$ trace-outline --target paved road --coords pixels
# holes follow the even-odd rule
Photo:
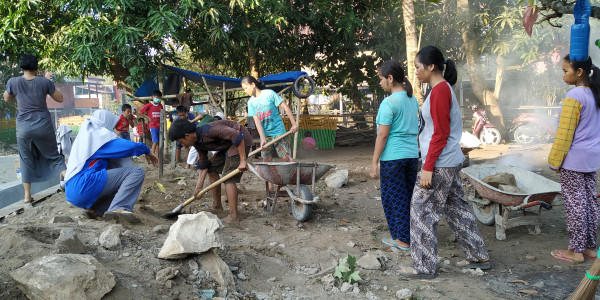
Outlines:
[[[21,180],[17,178],[15,166],[15,160],[19,159],[19,155],[10,155],[6,156],[0,156],[0,208],[10,205],[23,199],[24,193]],[[32,183],[32,193],[34,194],[54,186],[58,185],[58,174],[47,181],[39,183]]]
[[[17,179],[15,167],[15,160],[16,160],[20,159],[18,155],[9,155],[5,156],[0,156],[0,184],[1,184],[12,181]]]

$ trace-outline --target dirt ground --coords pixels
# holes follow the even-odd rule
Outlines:
[[[413,264],[409,253],[381,244],[381,239],[389,235],[379,196],[379,181],[368,177],[372,145],[300,152],[299,160],[333,164],[339,169],[349,169],[350,183],[339,189],[328,189],[322,180],[317,184],[316,193],[321,198],[308,221],[300,223],[291,214],[289,198],[281,198],[274,213],[264,213],[262,206],[265,195],[265,184],[248,171],[242,179],[240,201],[241,222],[237,225],[227,225],[220,231],[226,248],[218,253],[235,273],[238,292],[231,297],[243,299],[395,299],[397,290],[409,288],[416,299],[566,299],[575,288],[593,261],[587,260],[581,264],[572,264],[554,259],[550,254],[551,249],[566,249],[568,242],[562,205],[558,202],[552,211],[543,211],[541,218],[541,235],[530,235],[525,225],[507,230],[507,240],[500,241],[495,238],[495,227],[478,224],[490,254],[492,269],[479,274],[472,272],[464,273],[452,265],[465,257],[444,220],[438,230],[440,265],[440,275],[434,280],[404,280],[398,274],[401,267]],[[117,277],[117,286],[103,299],[199,299],[198,289],[214,288],[214,283],[194,277],[187,263],[195,257],[173,261],[161,260],[156,257],[167,235],[153,231],[156,225],[171,225],[174,221],[159,218],[161,214],[171,210],[191,195],[196,179],[195,171],[166,166],[163,178],[158,180],[158,170],[147,166],[144,159],[137,162],[148,170],[142,191],[148,190],[136,205],[135,212],[143,221],[137,225],[124,225],[123,248],[116,251],[104,250],[98,243],[98,236],[106,226],[106,222],[82,218],[81,210],[67,203],[63,193],[56,194],[17,215],[8,216],[0,221],[0,234],[3,238],[0,244],[0,299],[25,299],[8,274],[13,270],[40,256],[57,253],[53,241],[64,226],[73,227],[86,244],[87,253],[93,255]],[[548,169],[545,163],[550,144],[526,147],[514,145],[489,146],[470,152],[470,164],[508,162],[558,181],[558,175]],[[321,282],[320,278],[332,273],[337,261],[348,254],[360,258],[370,251],[377,255],[382,263],[381,270],[361,270],[357,293],[349,291],[344,293]],[[171,265],[180,269],[170,289],[155,280],[155,272]],[[70,215],[77,223],[48,224],[53,216]],[[187,208],[186,212],[198,212],[201,203],[211,203],[211,195],[207,195]],[[168,196],[152,186],[155,181],[162,183],[167,190]],[[172,179],[185,175],[187,186],[179,185]]]

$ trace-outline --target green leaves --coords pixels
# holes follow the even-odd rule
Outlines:
[[[356,258],[348,254],[347,258],[340,258],[338,265],[335,269],[333,276],[340,281],[345,282],[352,284],[361,280],[358,270],[355,270],[355,266]]]

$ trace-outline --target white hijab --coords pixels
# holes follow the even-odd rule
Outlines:
[[[86,162],[98,149],[111,140],[118,138],[113,130],[119,119],[120,118],[106,110],[96,110],[90,118],[86,119],[81,126],[76,138],[73,144],[68,162],[65,179],[65,182],[82,170]],[[131,158],[122,158],[120,159],[114,159],[110,161],[109,165],[114,166],[121,166],[132,165]]]

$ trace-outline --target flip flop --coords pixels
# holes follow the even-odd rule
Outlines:
[[[423,273],[419,273],[415,274],[412,272],[406,272],[405,273],[404,268],[402,268],[399,273],[400,276],[411,279],[433,279],[437,277],[437,273],[429,274]],[[409,268],[409,269],[414,271],[414,269],[413,268]]]
[[[575,261],[572,259],[567,257],[562,254],[562,250],[554,250],[550,252],[551,256],[559,260],[565,261],[570,263],[574,263]]]
[[[455,263],[456,267],[463,269],[476,269],[478,268],[482,270],[486,270],[491,268],[491,265],[489,261],[481,262],[470,262],[465,260]]]
[[[400,245],[396,244],[394,240],[391,238],[383,238],[382,240],[382,244],[383,243],[390,246],[399,248],[400,249],[405,251],[409,251],[411,249],[410,246],[405,248],[406,247],[401,247]]]

